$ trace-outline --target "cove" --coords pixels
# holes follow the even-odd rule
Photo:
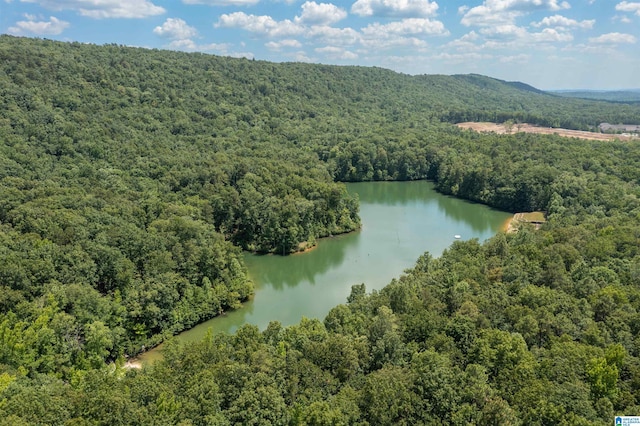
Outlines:
[[[482,241],[496,234],[512,215],[485,206],[442,195],[435,191],[433,183],[425,181],[407,182],[371,182],[346,184],[348,192],[359,195],[362,229],[350,234],[321,239],[312,251],[286,256],[245,254],[244,258],[251,278],[255,284],[255,296],[240,308],[200,324],[174,337],[184,342],[201,340],[208,331],[233,333],[242,324],[255,324],[263,331],[270,321],[278,321],[286,326],[298,323],[302,317],[323,319],[332,307],[345,302],[353,284],[365,283],[368,292],[380,289],[414,265],[418,257],[426,251],[437,257],[460,236],[462,240],[477,238]],[[151,361],[160,357],[160,346],[141,355],[139,361]]]

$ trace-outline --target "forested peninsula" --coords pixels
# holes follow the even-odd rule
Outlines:
[[[90,425],[163,424],[198,425],[374,425],[417,424],[592,425],[611,424],[614,415],[640,415],[640,141],[601,142],[517,132],[501,135],[458,129],[454,123],[466,121],[514,122],[595,131],[600,123],[640,124],[640,104],[559,97],[524,84],[475,75],[405,75],[378,68],[267,62],[110,45],[100,46],[0,36],[0,425]],[[348,194],[342,182],[431,179],[439,192],[509,211],[546,211],[548,220],[538,232],[525,227],[515,234],[500,233],[486,242],[457,241],[437,259],[425,252],[414,266],[379,292],[367,293],[366,283],[352,287],[351,296],[322,319],[308,319],[286,329],[274,321],[263,331],[247,324],[233,335],[212,335],[197,344],[168,343],[164,360],[138,370],[122,368],[126,358],[206,319],[239,307],[254,291],[241,256],[243,250],[286,255],[313,244],[320,238],[359,229],[358,200]]]

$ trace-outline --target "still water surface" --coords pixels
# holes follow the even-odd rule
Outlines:
[[[256,325],[262,330],[272,321],[278,321],[285,325],[297,324],[302,317],[323,319],[332,307],[345,302],[353,284],[365,283],[368,291],[382,288],[406,269],[412,267],[419,256],[426,251],[437,257],[459,236],[464,240],[474,238],[483,241],[498,232],[511,215],[479,205],[441,195],[434,190],[431,182],[418,181],[414,182],[384,182],[347,184],[348,191],[359,195],[362,229],[354,233],[320,240],[316,248],[308,252],[289,256],[244,254],[244,258],[255,287],[255,296],[240,309],[205,322],[175,337],[182,341],[200,340],[210,328],[214,332],[233,332],[240,326],[247,323]],[[157,350],[152,350],[139,357],[143,361],[155,359],[159,355]]]

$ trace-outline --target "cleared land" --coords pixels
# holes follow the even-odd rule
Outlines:
[[[539,229],[542,223],[546,222],[545,213],[538,211],[536,212],[527,212],[515,213],[513,217],[506,222],[504,227],[507,233],[517,232],[518,229],[522,224],[527,223],[533,224],[535,229]]]
[[[522,132],[545,134],[556,134],[560,136],[584,139],[605,141],[616,140],[625,140],[638,139],[638,135],[622,134],[608,134],[557,128],[552,128],[536,126],[525,123],[519,124],[513,124],[509,132],[506,125],[487,122],[466,122],[456,124],[459,128],[470,129],[481,132],[494,132],[498,134],[502,134]]]

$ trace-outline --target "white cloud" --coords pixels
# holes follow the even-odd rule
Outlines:
[[[341,45],[341,46],[357,44],[361,39],[361,34],[349,27],[343,28],[338,28],[327,26],[313,26],[308,29],[305,35],[309,38],[317,39],[328,45]]]
[[[610,61],[615,59],[619,59],[621,55],[617,48],[615,44],[595,44],[585,44],[569,45],[562,49],[562,51],[567,52],[578,52],[582,54],[595,54],[601,56],[607,57],[607,60]]]
[[[307,1],[301,6],[302,10],[302,14],[294,19],[298,23],[323,25],[337,22],[347,17],[347,12],[343,9],[329,3],[321,3],[319,4],[313,1]]]
[[[451,41],[443,46],[447,49],[455,49],[459,51],[475,51],[480,49],[480,46],[479,46],[473,42],[478,40],[480,36],[474,31],[469,32],[458,39]]]
[[[286,39],[278,42],[276,42],[272,41],[265,44],[266,47],[270,50],[276,50],[276,51],[280,50],[284,48],[298,48],[302,47],[302,45],[298,40],[292,39]]]
[[[435,15],[438,8],[438,3],[427,0],[358,0],[351,6],[351,12],[360,16],[382,16],[405,17],[426,17]]]
[[[541,32],[535,33],[529,33],[530,39],[534,42],[540,43],[547,42],[553,43],[554,42],[568,42],[573,40],[573,36],[565,31],[559,31],[556,29],[548,28],[544,28]]]
[[[308,63],[310,62],[314,62],[315,60],[307,55],[304,51],[300,51],[295,53],[295,55],[293,55],[293,59],[297,62],[304,62]]]
[[[631,19],[626,16],[622,15],[623,16],[615,16],[611,19],[614,21],[618,20],[619,22],[627,24],[633,22]]]
[[[167,46],[169,49],[178,50],[194,51],[197,50],[197,45],[193,40],[189,39],[177,39],[179,40],[174,40],[170,42]]]
[[[230,52],[225,54],[227,56],[235,58],[239,58],[254,59],[255,55],[251,52]]]
[[[551,50],[556,49],[556,43],[568,43],[574,39],[571,30],[576,28],[589,29],[593,27],[595,20],[589,20],[577,21],[558,14],[546,17],[538,22],[532,22],[531,26],[535,28],[543,28],[538,32],[531,32],[525,27],[516,25],[516,19],[536,11],[569,9],[570,5],[566,2],[559,0],[486,0],[480,5],[472,8],[464,7],[459,8],[459,13],[463,15],[461,23],[467,26],[480,26],[478,33],[473,33],[474,38],[459,39],[447,45],[459,51],[473,52],[486,49],[497,50],[516,50],[525,47],[540,50]],[[508,62],[516,62],[515,58]]]
[[[266,15],[259,16],[255,15],[248,15],[243,12],[233,12],[235,13],[221,15],[215,26],[222,28],[238,28],[258,34],[267,35],[273,37],[283,37],[300,34],[305,30],[302,26],[289,20],[277,21]]]
[[[462,12],[464,15],[461,20],[461,23],[466,26],[476,25],[481,26],[487,26],[511,23],[519,16],[521,16],[521,12],[513,11],[495,11],[485,6],[481,5]]]
[[[449,33],[445,28],[442,22],[423,18],[410,18],[399,21],[397,21],[386,24],[373,23],[362,29],[362,33],[366,35],[384,36],[389,34],[400,35],[448,35]]]
[[[470,63],[472,64],[482,60],[493,59],[493,55],[488,54],[484,53],[478,53],[474,52],[462,54],[458,54],[446,52],[444,52],[434,56],[433,59],[440,60],[449,63],[457,64],[462,63]]]
[[[635,14],[639,16],[640,16],[640,2],[635,2],[621,1],[623,2],[619,3],[615,6],[615,10],[619,11],[636,13]]]
[[[25,14],[26,21],[20,21],[16,22],[15,26],[9,28],[8,33],[15,35],[33,34],[38,35],[57,35],[61,33],[69,26],[69,22],[63,21],[53,16],[50,17],[48,21],[36,21],[36,16]]]
[[[568,42],[573,40],[573,36],[566,32],[550,28],[546,28],[539,32],[530,33],[525,28],[510,24],[505,25],[500,25],[493,27],[488,27],[480,29],[480,33],[488,40],[495,42],[517,42],[522,44],[527,43],[541,43]]]
[[[193,40],[189,39],[179,39],[171,41],[168,45],[164,46],[169,49],[183,51],[191,51],[208,52],[212,51],[224,55],[228,55],[228,50],[230,47],[230,45],[225,43],[197,44]]]
[[[527,32],[524,28],[517,26],[513,24],[503,24],[484,28],[480,29],[480,33],[486,38],[491,39],[509,40],[522,38],[526,37]]]
[[[545,10],[557,11],[570,8],[570,5],[565,1],[559,2],[559,0],[485,0],[482,5],[471,8],[467,6],[463,6],[458,9],[458,12],[463,15],[461,23],[466,26],[474,25],[485,26],[490,26],[498,24],[506,24],[513,23],[516,18],[531,12]]]
[[[159,36],[166,37],[172,39],[188,39],[197,35],[197,30],[193,27],[189,26],[184,20],[177,18],[168,18],[162,25],[154,28],[153,32]]]
[[[479,38],[478,34],[474,31],[470,31],[470,32],[462,36],[459,40],[464,41],[474,41],[478,39]]]
[[[473,31],[463,36],[444,45],[443,48],[451,51],[466,52],[502,51],[530,49],[534,49],[538,51],[545,50],[553,50],[557,49],[556,43],[567,43],[573,41],[573,34],[556,28],[545,28],[541,31],[537,32],[529,32],[525,27],[521,27],[514,24],[503,24],[495,26],[480,28],[477,33]]]
[[[169,18],[160,26],[155,27],[153,31],[156,35],[170,39],[170,43],[164,46],[165,48],[182,51],[191,51],[208,52],[212,51],[220,54],[230,56],[229,49],[231,45],[224,43],[199,44],[192,39],[198,35],[197,29],[187,24],[184,20],[177,18]],[[240,55],[244,57],[244,54]]]
[[[567,18],[561,15],[554,15],[543,18],[540,22],[532,22],[531,25],[538,28],[543,26],[550,27],[575,28],[587,29],[591,29],[595,23],[595,20],[588,20],[578,21],[573,19]]]
[[[519,55],[502,56],[499,58],[499,62],[504,63],[513,63],[524,64],[528,62],[531,56],[532,55],[526,54],[517,54]]]
[[[322,54],[326,57],[332,60],[350,60],[357,59],[358,55],[343,48],[334,46],[328,46],[324,47],[315,49],[316,52]]]
[[[615,32],[604,34],[597,37],[588,38],[591,43],[604,44],[634,44],[637,40],[635,36],[628,34]]]
[[[249,6],[257,4],[261,0],[182,0],[183,4],[197,5],[224,6]]]
[[[394,35],[388,35],[384,37],[373,38],[366,37],[362,39],[362,45],[370,49],[377,51],[388,49],[410,48],[415,52],[423,52],[427,50],[428,44],[422,39],[415,37],[406,37]]]
[[[565,1],[551,0],[486,0],[484,4],[489,4],[501,8],[531,12],[541,10],[548,10],[555,11],[565,9],[569,9],[570,7],[569,3]]]
[[[62,10],[73,10],[81,15],[97,19],[110,18],[142,18],[159,15],[165,13],[165,9],[147,0],[128,0],[124,1],[120,0],[21,0],[21,2],[28,3],[36,3],[43,7],[57,11]]]

